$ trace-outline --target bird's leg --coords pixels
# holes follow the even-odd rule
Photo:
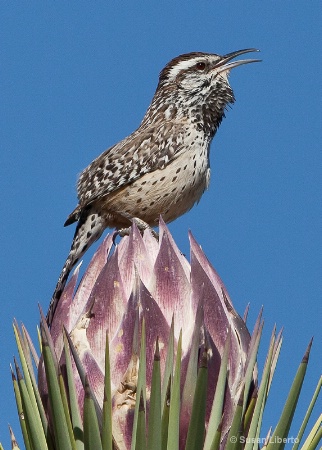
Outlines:
[[[155,238],[156,240],[160,239],[158,234],[151,226],[141,219],[136,217],[134,217],[130,219],[130,220],[137,225],[138,228],[143,234],[144,230],[149,229],[151,233]],[[128,228],[121,228],[117,230],[117,236],[118,234],[121,238],[130,234],[131,227],[126,227]]]
[[[53,295],[51,300],[46,318],[48,325],[51,325],[55,312],[71,270],[87,250],[101,235],[106,227],[106,224],[100,213],[95,212],[93,207],[90,205],[89,207],[85,208],[80,217],[75,233],[69,254],[64,265],[60,275]]]

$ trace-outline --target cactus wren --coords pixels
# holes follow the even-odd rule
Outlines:
[[[231,69],[240,65],[258,61],[253,59],[230,61],[234,58],[245,53],[258,51],[254,49],[246,49],[223,55],[195,52],[181,55],[170,61],[160,73],[159,82],[153,99],[138,129],[125,139],[108,149],[92,162],[80,175],[77,186],[79,204],[67,219],[64,226],[78,222],[70,251],[60,276],[49,307],[47,321],[50,326],[55,310],[71,269],[92,243],[100,237],[105,228],[117,228],[128,227],[133,219],[151,226],[157,225],[160,214],[166,222],[170,222],[186,212],[199,200],[209,183],[210,174],[209,161],[209,150],[210,144],[224,116],[227,105],[234,102],[234,95],[228,81],[228,76]]]

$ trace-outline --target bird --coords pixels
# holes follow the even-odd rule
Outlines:
[[[228,80],[230,70],[241,65],[261,61],[257,59],[244,59],[232,61],[238,56],[259,50],[252,48],[232,52],[222,56],[212,53],[193,52],[179,55],[170,61],[161,71],[156,91],[139,127],[130,135],[105,151],[88,165],[80,175],[77,183],[78,205],[68,217],[64,226],[77,222],[76,230],[69,253],[58,280],[46,317],[48,326],[51,325],[57,306],[71,270],[87,250],[102,234],[106,228],[115,228],[121,232],[134,221],[141,228],[157,226],[160,215],[167,224],[191,209],[199,200],[209,185],[210,175],[209,151],[212,140],[225,114],[228,105],[234,103],[235,97]]]

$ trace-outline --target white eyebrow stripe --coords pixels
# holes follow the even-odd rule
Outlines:
[[[169,79],[174,79],[181,71],[189,68],[194,66],[197,62],[198,62],[203,58],[197,57],[196,58],[182,61],[176,64],[169,72]]]

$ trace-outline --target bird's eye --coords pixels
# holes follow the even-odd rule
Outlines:
[[[205,69],[206,65],[204,62],[198,62],[196,65],[196,69],[200,71],[203,71]]]

